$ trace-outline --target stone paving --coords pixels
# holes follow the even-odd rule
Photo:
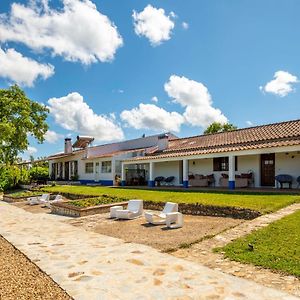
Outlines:
[[[131,243],[126,243],[119,239],[106,236],[86,231],[60,221],[65,219],[59,216],[43,214],[32,214],[9,204],[0,201],[0,234],[21,251],[72,296],[77,299],[190,299],[294,299],[298,298],[280,291],[262,286],[254,282],[239,278],[210,269],[205,266],[162,253],[148,246]]]
[[[213,249],[217,247],[222,247],[229,243],[235,239],[246,235],[257,229],[267,226],[271,223],[284,217],[300,209],[300,203],[297,203],[284,208],[274,213],[262,216],[251,221],[247,221],[212,238],[193,245],[187,249],[180,249],[172,253],[175,256],[202,264],[210,268],[244,278],[249,279],[270,287],[279,288],[295,295],[300,296],[300,280],[293,276],[286,275],[266,269],[225,259],[222,254],[212,252]]]

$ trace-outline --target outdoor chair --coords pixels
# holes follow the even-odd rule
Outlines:
[[[182,213],[178,212],[174,212],[166,214],[166,226],[171,229],[175,229],[183,227],[183,217]]]
[[[144,214],[147,221],[147,222],[155,225],[166,224],[166,219],[168,214],[176,212],[178,212],[178,205],[177,203],[167,202],[164,207],[163,211],[161,213],[145,212],[145,214]],[[169,218],[171,223],[176,221],[177,220],[177,216],[174,216],[174,218]]]
[[[27,199],[27,203],[30,205],[35,205],[43,203],[46,201],[49,201],[50,197],[50,194],[44,194],[41,196],[31,197]]]
[[[46,207],[51,208],[51,204],[63,201],[63,197],[61,195],[57,194],[55,197],[55,199],[51,200],[50,199],[47,201],[43,201],[42,204],[44,204]]]
[[[175,179],[175,177],[174,176],[171,176],[167,177],[164,181],[166,186],[167,185],[168,186],[173,185],[173,183]]]
[[[155,178],[154,181],[156,185],[156,186],[160,186],[162,182],[166,181],[165,180],[165,177],[161,176],[159,176]]]
[[[135,199],[136,200],[129,200],[126,210],[122,209],[119,209],[115,211],[115,215],[117,219],[134,219],[139,217],[142,216],[143,212],[143,200],[139,200]]]
[[[275,176],[275,180],[278,182],[279,182],[281,190],[283,188],[283,184],[288,184],[290,189],[292,187],[293,177],[291,175],[285,174],[282,174]]]

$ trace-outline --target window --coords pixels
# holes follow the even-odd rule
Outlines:
[[[102,161],[101,169],[101,173],[111,173],[111,161],[104,161],[103,163]]]
[[[87,174],[91,174],[95,171],[94,170],[93,162],[88,162],[90,163],[85,163],[85,173]]]
[[[229,169],[229,162],[228,157],[219,157],[217,158],[213,158],[213,171],[228,171]],[[239,170],[238,169],[237,161],[237,157],[235,157],[235,171]]]

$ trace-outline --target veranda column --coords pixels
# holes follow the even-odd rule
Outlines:
[[[183,162],[183,186],[184,188],[188,188],[189,187],[188,180],[188,162],[190,162],[186,159],[184,159]]]
[[[115,169],[116,165],[114,157],[111,162],[111,167],[112,181],[112,185],[115,185],[115,173],[116,175]]]
[[[122,161],[121,166],[121,186],[125,186],[126,184],[126,176],[125,169],[125,165]]]
[[[153,187],[155,186],[154,175],[154,162],[150,162],[149,165],[149,178],[148,185],[149,187]]]
[[[231,189],[235,189],[235,157],[234,155],[230,155],[228,159],[229,163],[229,173],[228,188]]]

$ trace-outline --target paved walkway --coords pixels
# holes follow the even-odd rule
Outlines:
[[[87,231],[61,222],[61,218],[53,215],[33,214],[0,201],[0,234],[14,245],[50,276],[75,299],[160,299],[273,299],[300,299],[274,289],[264,287],[254,282],[245,280],[210,269],[201,265],[166,254],[160,252],[147,246],[131,243],[125,243],[121,240]]]
[[[247,235],[254,231],[264,227],[300,209],[300,203],[296,203],[270,214],[262,216],[250,221],[245,222],[212,238],[193,245],[187,249],[180,249],[172,254],[178,257],[188,259],[188,260],[202,264],[210,268],[238,276],[256,281],[270,287],[274,287],[279,288],[295,295],[300,296],[300,280],[293,276],[284,275],[277,272],[273,272],[267,269],[247,264],[243,264],[226,259],[222,254],[213,252],[213,248],[222,247],[240,237]]]

